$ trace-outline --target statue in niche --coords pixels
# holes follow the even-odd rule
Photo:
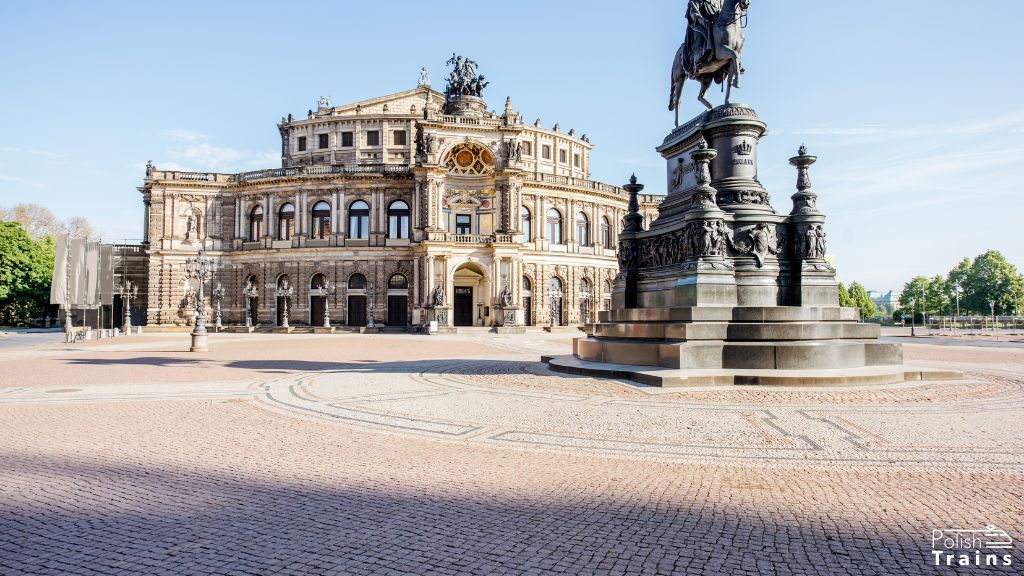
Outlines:
[[[503,308],[509,308],[513,306],[513,296],[512,291],[507,280],[500,294],[499,298]]]
[[[445,304],[445,291],[443,285],[439,284],[440,285],[436,286],[432,294],[432,303],[434,307],[443,307]]]
[[[804,259],[820,259],[824,258],[826,251],[826,235],[820,225],[811,225],[806,231],[804,235],[804,240],[803,253]]]

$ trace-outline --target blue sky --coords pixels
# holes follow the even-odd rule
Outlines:
[[[290,112],[301,117],[324,94],[339,104],[415,87],[420,66],[427,66],[437,86],[445,75],[444,62],[454,51],[475,58],[491,83],[484,96],[498,110],[508,95],[526,118],[588,134],[594,143],[592,178],[621,185],[634,170],[652,193],[664,192],[663,162],[654,150],[673,124],[666,107],[670,61],[683,36],[683,0],[474,3],[431,3],[393,0],[387,3],[309,2],[5,2],[0,10],[4,86],[0,99],[7,120],[0,136],[0,205],[37,201],[64,217],[84,215],[100,227],[108,240],[141,237],[140,185],[146,159],[162,166],[233,172],[279,165],[276,120]],[[830,246],[843,281],[859,280],[872,289],[898,288],[913,275],[943,273],[963,257],[998,248],[1023,269],[1021,174],[1024,163],[1024,96],[1018,23],[1024,15],[1023,2],[753,0],[747,30],[744,86],[734,99],[754,106],[771,129],[761,145],[760,174],[779,212],[788,212],[796,175],[786,161],[803,141],[820,159],[811,174],[828,222]],[[693,83],[683,96],[686,117],[700,112]]]

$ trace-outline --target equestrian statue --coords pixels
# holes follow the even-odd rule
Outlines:
[[[688,78],[698,81],[702,86],[698,98],[709,110],[714,107],[706,98],[706,93],[712,83],[724,84],[726,92],[725,103],[729,105],[732,88],[740,88],[740,76],[745,72],[740,61],[744,42],[745,15],[751,0],[689,0],[686,15],[687,29],[684,41],[677,52],[672,66],[669,110],[675,111],[675,125],[679,126],[679,103],[684,82]]]

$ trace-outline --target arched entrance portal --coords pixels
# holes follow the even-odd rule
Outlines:
[[[456,269],[453,279],[453,297],[452,301],[453,313],[453,322],[456,327],[483,326],[489,322],[490,318],[484,316],[484,307],[489,305],[490,285],[485,271],[480,265],[470,262],[462,265]]]
[[[407,277],[400,273],[396,273],[389,278],[388,282],[387,311],[387,326],[395,326],[404,327],[408,325],[408,290],[409,286]]]
[[[361,327],[367,325],[367,304],[366,279],[363,274],[357,273],[349,277],[348,284],[348,290],[347,309],[348,307],[347,325],[353,327]]]
[[[524,312],[525,324],[528,326],[534,326],[533,313],[533,302],[532,281],[527,277],[523,275],[522,282],[522,305]]]
[[[314,326],[323,325],[327,302],[327,298],[325,290],[327,283],[326,278],[323,274],[317,273],[311,278],[310,285],[309,308],[310,312],[309,326]]]

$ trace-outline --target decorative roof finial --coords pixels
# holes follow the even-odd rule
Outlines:
[[[808,150],[805,144],[801,144],[798,151],[798,155],[801,156],[805,156],[808,154]]]

